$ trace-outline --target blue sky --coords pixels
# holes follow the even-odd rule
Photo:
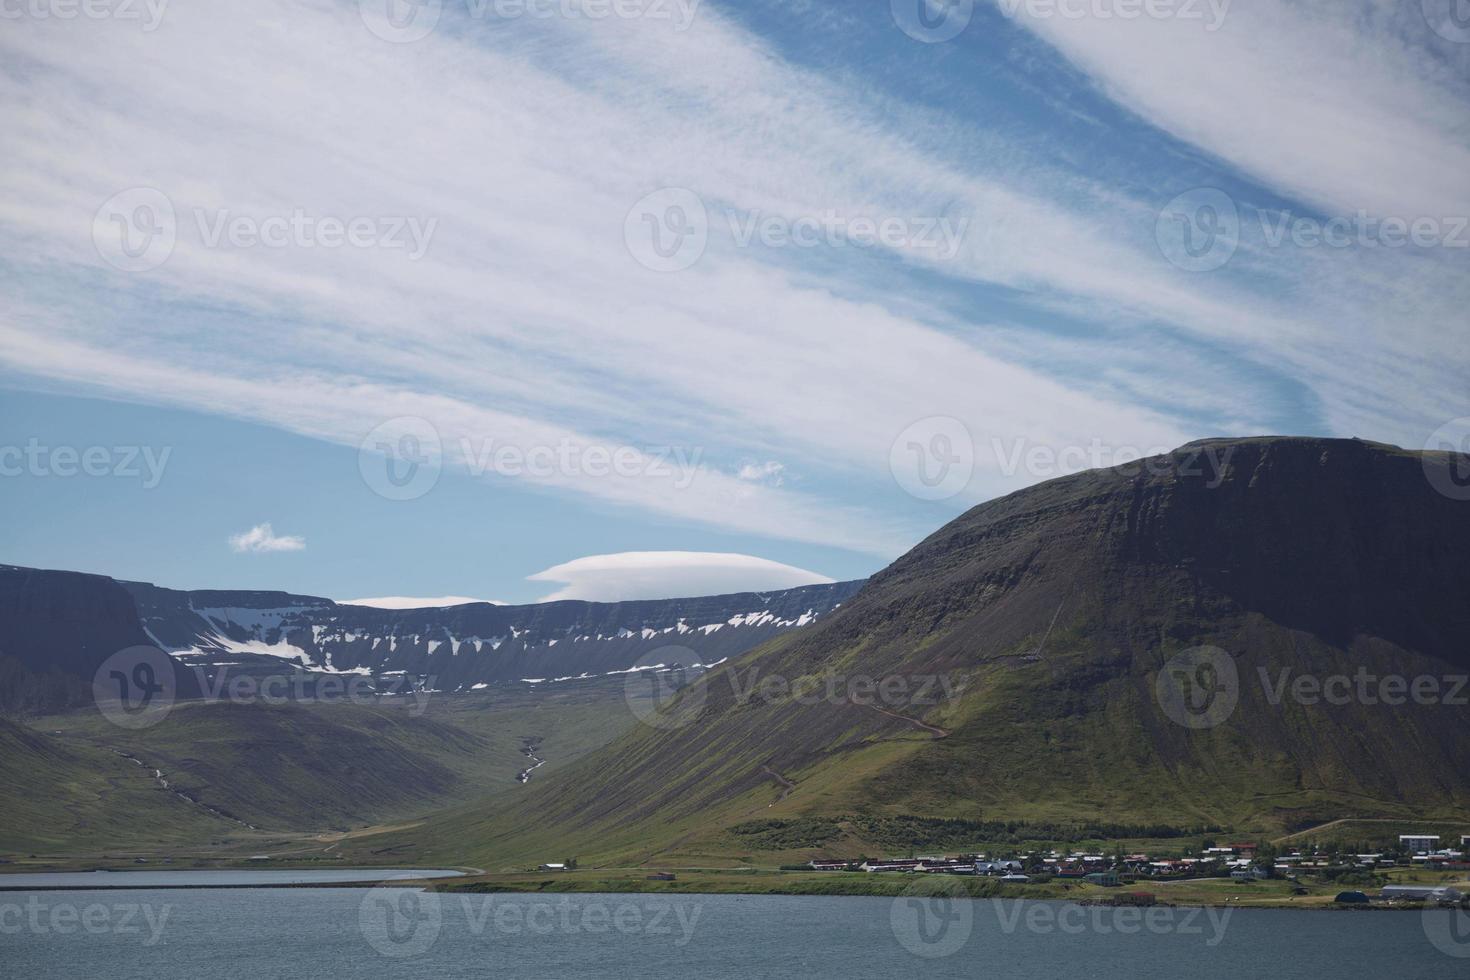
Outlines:
[[[0,36],[0,129],[7,149],[0,215],[0,503],[8,517],[0,561],[90,570],[177,586],[277,588],[342,597],[603,598],[760,588],[866,575],[972,504],[1051,477],[1220,434],[1320,433],[1419,445],[1470,436],[1470,220],[1470,31],[1453,2],[1156,1],[1145,14],[1127,0],[836,3],[627,0],[613,16],[580,0],[511,5],[475,0],[266,1],[147,6],[141,16],[61,20],[35,5]]]

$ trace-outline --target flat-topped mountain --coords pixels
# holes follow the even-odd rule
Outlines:
[[[563,839],[589,853],[652,854],[670,847],[740,849],[727,827],[758,818],[809,828],[791,838],[816,851],[859,853],[874,841],[862,828],[879,816],[1281,828],[1348,816],[1461,817],[1470,810],[1470,613],[1470,504],[1435,489],[1444,469],[1470,461],[1350,440],[1263,438],[1199,443],[1142,463],[1062,478],[980,505],[936,532],[872,579],[836,613],[713,670],[669,704],[666,724],[645,725],[538,786],[503,817],[468,816],[454,831],[480,837],[485,861]],[[1438,693],[1389,703],[1380,694],[1382,678],[1400,678]],[[1327,699],[1312,692],[1363,672],[1368,693]]]
[[[513,606],[479,603],[439,608],[392,610],[337,603],[325,598],[266,591],[183,591],[89,574],[0,566],[0,704],[12,708],[84,701],[95,671],[106,657],[134,645],[155,645],[186,666],[255,664],[263,668],[410,678],[415,684],[449,692],[524,680],[543,682],[624,671],[635,666],[711,664],[739,654],[784,631],[810,623],[832,611],[860,587],[857,582],[816,585],[764,593],[612,603],[569,601]]]

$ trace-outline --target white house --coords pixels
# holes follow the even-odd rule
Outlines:
[[[1384,886],[1381,897],[1386,900],[1423,901],[1433,901],[1446,904],[1458,903],[1464,897],[1459,890],[1449,886],[1429,886]]]
[[[1415,854],[1429,853],[1438,849],[1440,838],[1436,835],[1401,835],[1399,839],[1401,848]]]
[[[1006,874],[1023,870],[1022,862],[1011,860],[1000,860],[998,861],[976,861],[974,865],[974,873],[978,875]]]

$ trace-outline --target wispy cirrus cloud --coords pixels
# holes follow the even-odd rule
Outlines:
[[[1059,16],[1053,8],[1009,0],[994,0],[1009,16],[1058,48],[1112,97],[1166,131],[1238,167],[1280,191],[1333,212],[1408,217],[1464,215],[1470,207],[1470,141],[1464,132],[1465,102],[1470,93],[1463,45],[1436,33],[1429,18],[1435,7],[1448,11],[1455,0],[1398,3],[1333,0],[1265,0],[1228,4],[1217,22],[1176,17]]]
[[[976,477],[958,500],[978,500],[1015,485],[987,450],[993,438],[1024,434],[1031,444],[1167,446],[1224,430],[1274,429],[1292,402],[1325,428],[1404,441],[1454,408],[1466,351],[1441,325],[1464,306],[1455,267],[1435,258],[1243,250],[1232,269],[1194,277],[1165,263],[1152,239],[1159,201],[1065,164],[1049,145],[997,133],[957,110],[919,109],[850,75],[795,65],[709,2],[677,37],[659,22],[567,18],[459,22],[448,4],[439,30],[412,45],[387,44],[366,31],[353,4],[267,1],[179,6],[149,35],[105,25],[20,22],[0,40],[0,120],[20,182],[0,189],[0,241],[17,302],[0,320],[0,365],[117,396],[228,414],[351,446],[387,417],[422,416],[439,430],[446,465],[473,470],[467,445],[683,447],[700,451],[699,477],[688,484],[561,471],[515,477],[596,506],[627,507],[703,526],[891,556],[933,521],[896,493],[888,467],[893,440],[918,418],[960,418],[975,436]],[[795,222],[832,213],[845,221],[963,219],[968,229],[950,259],[907,240],[871,248],[750,247],[737,234],[753,218]],[[300,212],[308,219],[437,221],[417,261],[403,248],[210,243],[221,223],[244,217],[252,227]],[[176,215],[176,240],[162,265],[131,275],[102,262],[92,238],[98,205],[130,187],[156,188]],[[708,247],[688,270],[664,274],[639,265],[625,238],[631,208],[648,193],[671,185],[692,192],[707,214]],[[1173,134],[1188,130],[1169,105],[1150,106],[1107,78],[1123,54],[1037,27],[1125,103]],[[1310,163],[1279,164],[1251,149],[1238,166],[1288,190],[1313,179]],[[1442,112],[1418,111],[1416,142],[1435,160],[1452,160],[1455,137]],[[1216,116],[1233,105],[1203,59],[1186,80]],[[1309,200],[1353,194],[1360,181],[1344,166],[1326,167]],[[1198,143],[1230,160],[1239,135],[1211,120],[1196,122]],[[1233,39],[1210,58],[1255,69],[1255,56]],[[1397,76],[1400,93],[1431,92],[1433,78]],[[1282,14],[1259,24],[1300,33],[1312,24]],[[1315,59],[1329,86],[1355,66]]]

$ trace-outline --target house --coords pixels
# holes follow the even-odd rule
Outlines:
[[[925,867],[923,860],[913,859],[901,859],[903,860],[865,861],[859,869],[866,872],[906,872],[921,871]]]
[[[1400,848],[1412,854],[1424,854],[1437,850],[1440,838],[1436,835],[1399,835]]]
[[[554,871],[559,872],[568,870],[566,863],[547,863],[539,866],[538,871],[545,872],[549,872]]]
[[[1121,885],[1121,881],[1119,875],[1114,871],[1105,871],[1103,872],[1095,872],[1087,874],[1084,879],[1086,882],[1103,887],[1117,887]]]
[[[1243,868],[1232,871],[1230,876],[1232,880],[1247,882],[1267,879],[1269,876],[1268,872],[1258,867],[1252,867],[1248,868]]]
[[[808,863],[813,871],[846,871],[850,866],[849,862],[837,860],[814,860]]]
[[[1383,887],[1381,898],[1386,901],[1426,902],[1433,901],[1442,904],[1458,904],[1464,896],[1459,890],[1448,886],[1410,885],[1393,885]]]
[[[973,869],[976,875],[1001,875],[1023,871],[1022,862],[1010,860],[986,861],[982,860],[974,862]]]

